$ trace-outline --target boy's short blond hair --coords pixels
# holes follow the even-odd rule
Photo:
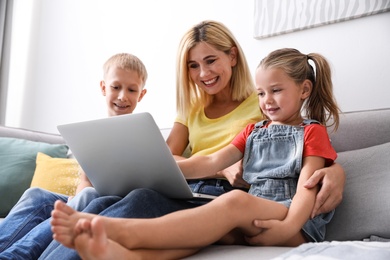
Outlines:
[[[112,56],[104,63],[103,68],[103,75],[105,79],[106,75],[112,66],[122,69],[134,71],[138,73],[143,83],[143,87],[145,85],[147,78],[147,71],[145,66],[141,60],[137,57],[134,55],[127,53],[119,53]]]

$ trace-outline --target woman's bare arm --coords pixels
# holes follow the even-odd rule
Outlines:
[[[166,141],[170,149],[176,160],[181,160],[186,158],[182,156],[184,152],[188,145],[189,141],[188,142],[189,135],[188,128],[182,124],[177,122],[175,122]]]

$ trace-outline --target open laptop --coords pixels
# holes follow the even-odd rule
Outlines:
[[[151,114],[146,113],[140,113],[123,115],[94,120],[56,126],[72,152],[94,187],[100,195],[116,195],[124,197],[132,190],[138,188],[150,188],[170,198],[183,199],[199,198],[212,199],[216,196],[204,194],[192,193],[184,177]]]

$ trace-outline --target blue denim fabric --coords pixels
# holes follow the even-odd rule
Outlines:
[[[271,125],[267,128],[261,128],[261,123],[257,123],[252,133],[247,138],[244,157],[244,177],[248,182],[253,183],[264,178],[285,178],[287,177],[294,178],[298,177],[302,162],[302,156],[304,140],[304,129],[301,127],[296,127],[284,125]]]
[[[275,201],[289,207],[296,192],[297,183],[302,166],[302,159],[304,143],[304,126],[271,125],[267,128],[262,128],[267,122],[263,121],[256,124],[254,129],[247,139],[246,144],[243,162],[244,173],[243,177],[251,186],[249,193],[256,196]],[[313,219],[311,219],[304,225],[303,230],[310,239],[317,242],[324,240],[325,234],[325,226],[332,218],[333,212],[327,214],[323,214]],[[313,120],[305,120],[303,124],[306,125],[316,122]]]
[[[76,195],[76,196],[67,203],[69,206],[78,211],[82,211],[89,203],[100,196],[96,190],[92,187],[87,187],[83,189]]]
[[[108,207],[99,214],[100,215],[112,217],[135,218],[153,218],[162,216],[172,212],[195,207],[196,205],[190,202],[183,200],[170,199],[153,190],[141,188],[131,191],[127,196],[122,199],[113,197],[101,197],[91,202],[82,212],[86,212],[95,213],[101,209],[100,203],[113,204]],[[80,259],[76,251],[65,247],[54,240],[41,256],[39,259],[52,259],[56,260],[61,259]]]
[[[228,181],[223,179],[204,179],[202,180],[188,180],[187,182],[192,192],[197,193],[207,194],[210,195],[219,196],[234,189]]]
[[[67,196],[57,194],[38,188],[31,188],[26,190],[16,205],[12,208],[10,212],[0,225],[0,259],[13,259],[20,254],[20,259],[30,259],[28,251],[34,254],[32,247],[35,245],[38,247],[47,246],[48,242],[43,238],[39,242],[26,235],[32,232],[29,232],[36,229],[41,229],[41,227],[45,234],[47,230],[43,228],[49,224],[49,233],[48,236],[50,241],[51,239],[50,223],[45,223],[50,216],[55,201],[58,200],[67,201]]]
[[[50,218],[53,207],[56,200],[60,200],[64,202],[68,200],[67,196],[54,193],[38,188],[29,188],[23,195],[19,201],[0,225],[1,232],[0,239],[0,244],[1,248],[0,259],[37,259],[50,243],[52,240],[52,235],[50,223]],[[78,210],[85,208],[90,201],[98,197],[97,192],[92,188],[87,188],[82,191],[69,202],[70,206]]]

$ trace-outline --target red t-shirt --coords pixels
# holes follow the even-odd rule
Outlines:
[[[312,156],[316,156],[324,158],[326,161],[326,166],[331,165],[337,157],[337,154],[334,149],[331,145],[330,140],[325,127],[319,124],[312,124],[304,126],[304,140],[303,157]],[[249,124],[235,137],[231,143],[237,147],[244,154],[245,148],[246,140],[253,130],[256,124]]]

